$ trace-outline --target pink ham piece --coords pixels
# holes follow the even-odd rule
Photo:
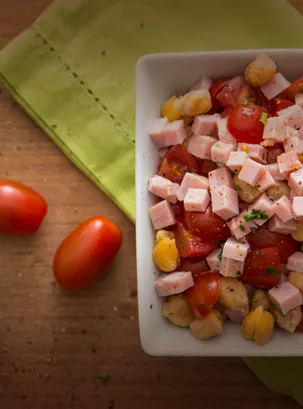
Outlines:
[[[301,139],[303,139],[303,128],[302,126],[298,132],[298,137]]]
[[[292,203],[286,195],[284,195],[273,204],[272,209],[275,214],[285,223],[292,219],[293,219]]]
[[[277,287],[278,288],[274,287],[267,292],[273,304],[280,310],[283,315],[285,315],[291,310],[301,305],[302,303],[302,296],[299,290],[289,282],[287,281],[281,284]]]
[[[303,126],[303,110],[300,106],[296,105],[293,105],[285,109],[278,111],[278,115],[279,119],[281,119],[285,125],[285,126],[289,126],[293,128],[298,130],[299,129]]]
[[[205,212],[210,202],[210,197],[207,189],[197,189],[189,188],[184,199],[184,207],[186,211],[197,212]]]
[[[163,133],[163,131],[165,127],[169,122],[167,118],[165,117],[163,118],[159,118],[155,120],[153,124],[149,133],[150,137],[158,148],[167,147]]]
[[[217,133],[216,132],[217,128],[217,123],[218,115],[214,114],[216,115],[200,115],[196,116],[192,125],[192,131],[194,135],[203,135],[212,136]]]
[[[244,161],[248,156],[246,152],[242,152],[238,151],[239,152],[231,152],[227,161],[226,166],[230,169],[235,173],[237,173],[242,169],[244,162]]]
[[[191,86],[190,91],[198,90],[201,89],[205,88],[205,89],[209,90],[212,84],[212,80],[208,77],[204,76],[203,77],[199,79],[196,83]]]
[[[300,169],[290,174],[288,182],[289,186],[297,196],[299,196],[303,195],[303,168]]]
[[[262,92],[268,100],[271,100],[290,86],[290,82],[280,73],[277,73],[273,78],[273,79],[262,86],[260,88]]]
[[[255,202],[255,203],[250,206],[244,213],[244,214],[248,214],[252,212],[253,210],[257,210],[260,211],[266,215],[268,217],[265,219],[260,219],[254,220],[254,222],[257,226],[261,226],[267,222],[273,215],[274,214],[273,209],[273,202],[264,192]]]
[[[168,151],[170,149],[166,147],[167,148],[160,148],[158,154],[159,152],[159,156],[161,159],[164,158],[164,157]]]
[[[206,257],[206,261],[209,267],[210,271],[216,272],[219,271],[220,267],[220,262],[221,264],[220,258],[222,257],[222,249],[220,248],[218,248],[214,250]],[[220,256],[221,253],[221,257]]]
[[[255,144],[252,144],[238,143],[238,151],[243,152],[247,152],[248,156],[253,160],[262,164],[266,164],[267,162],[267,151],[263,146]]]
[[[177,120],[167,124],[164,128],[162,132],[165,142],[165,146],[170,146],[180,144],[182,144],[187,137],[188,136],[186,127],[184,121],[185,120]]]
[[[189,173],[187,172],[184,177],[182,181],[179,189],[177,195],[177,197],[179,201],[183,201],[189,188],[198,189],[208,189],[209,187],[209,182],[207,178],[193,173]]]
[[[292,203],[292,208],[295,220],[302,221],[303,221],[303,197],[294,196]]]
[[[212,145],[211,152],[211,157],[212,161],[218,164],[225,164],[228,160],[230,154],[234,149],[234,145],[232,144],[227,143],[219,141]]]
[[[294,219],[290,219],[289,221],[285,222],[284,222],[275,214],[270,220],[268,226],[270,231],[282,234],[289,234],[294,231],[296,230],[296,224]]]
[[[167,200],[163,200],[149,208],[149,215],[155,230],[163,229],[164,228],[175,224],[176,222],[174,213],[172,208],[170,204]]]
[[[236,145],[237,141],[228,130],[227,125],[227,118],[225,118],[219,117],[217,120],[217,125],[218,137],[220,141],[227,143],[231,143]]]
[[[187,148],[188,152],[197,157],[203,159],[211,159],[211,149],[212,145],[216,143],[217,139],[213,138],[213,137],[201,135],[198,135],[191,138]]]
[[[241,324],[244,318],[249,312],[249,306],[247,306],[246,310],[243,312],[239,311],[235,311],[231,309],[226,309],[225,312],[226,315],[230,321],[236,324]]]
[[[227,168],[223,167],[222,167],[209,172],[208,177],[209,175],[209,186],[211,191],[218,188],[222,186],[226,186],[230,188],[233,188],[234,186],[232,178],[231,173]]]
[[[263,139],[268,139],[272,140],[276,142],[283,142],[285,138],[286,134],[286,126],[285,124],[280,118],[276,117],[270,117],[272,118],[268,118],[267,122],[264,128],[263,135]]]
[[[302,140],[295,136],[294,136],[284,140],[284,146],[285,152],[290,152],[292,151],[298,154],[302,154],[303,152],[303,140]]]
[[[289,126],[286,126],[285,140],[291,138],[295,137],[296,138],[300,137],[299,136],[299,131]]]
[[[295,252],[288,258],[287,267],[288,270],[290,271],[303,272],[303,253],[301,252]]]
[[[260,164],[257,162],[249,158],[245,158],[244,164],[241,170],[238,175],[239,179],[253,186],[255,186],[263,175],[265,174],[265,170],[266,170],[265,166]]]
[[[247,223],[243,217],[246,213],[247,212],[242,212],[241,214],[236,217],[234,217],[231,221],[227,222],[227,224],[233,236],[238,240],[240,240],[253,231],[257,229],[256,223],[255,225],[254,221],[248,221]]]
[[[169,180],[158,175],[154,175],[149,181],[149,183],[148,190],[155,195],[156,195],[164,199],[166,199],[170,202],[174,204],[177,202],[177,192],[179,191],[180,185],[176,183],[174,183]]]
[[[239,214],[238,196],[236,191],[226,186],[221,186],[217,188],[212,190],[211,191],[212,207],[212,211],[223,219],[227,220]]]
[[[264,175],[260,178],[256,186],[257,186],[258,190],[263,193],[264,192],[271,187],[276,183],[270,172],[269,172],[267,168],[266,167]]]
[[[280,181],[285,179],[283,175],[279,172],[279,167],[277,163],[272,164],[266,165],[266,169],[268,170],[275,181]]]
[[[303,108],[303,93],[299,92],[301,93],[297,93],[294,98],[295,100],[296,105],[301,106],[299,107]]]
[[[249,248],[250,248],[249,244],[244,243],[237,240],[233,238],[229,238],[225,243],[223,249],[223,253],[222,253],[224,258],[228,258],[244,262],[246,258]]]
[[[281,272],[280,279],[280,283],[284,283],[284,282],[288,281],[287,275]]]
[[[194,281],[191,272],[175,272],[168,274],[163,274],[155,281],[154,288],[158,296],[162,297],[166,297],[172,295],[178,294],[183,292],[194,285]]]
[[[222,257],[222,261],[220,265],[219,274],[223,275],[225,277],[239,277],[242,275],[244,268],[244,262],[224,257]]]
[[[302,164],[299,160],[298,156],[299,155],[292,151],[290,152],[284,153],[280,155],[277,157],[277,161],[279,169],[279,172],[286,178],[288,178],[291,173],[301,168],[302,168]]]

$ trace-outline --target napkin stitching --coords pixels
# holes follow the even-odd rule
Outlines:
[[[121,133],[124,138],[129,142],[133,144],[136,142],[134,138],[129,139],[130,135],[128,129],[124,129],[123,123],[119,122],[113,113],[108,110],[107,106],[102,103],[99,97],[97,97],[93,91],[88,86],[85,81],[79,79],[79,75],[64,61],[59,53],[51,43],[48,39],[46,39],[34,26],[30,26],[35,36],[48,48],[50,52],[54,54],[57,60],[62,64],[66,71],[70,72],[81,87],[81,88],[85,88],[87,93],[93,98],[94,102],[102,111],[104,115],[108,117],[108,118]]]

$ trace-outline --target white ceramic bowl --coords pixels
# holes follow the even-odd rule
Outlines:
[[[193,83],[203,75],[213,78],[221,76],[232,76],[242,74],[249,61],[258,53],[266,53],[276,62],[279,71],[283,73],[288,79],[293,80],[303,75],[303,49],[297,50],[257,50],[154,54],[142,57],[137,63],[136,76],[136,200],[137,212],[136,227],[137,249],[137,265],[140,333],[142,346],[145,352],[151,355],[180,356],[303,356],[303,335],[298,334],[292,335],[280,330],[275,329],[272,341],[265,346],[259,346],[253,342],[245,341],[241,335],[241,326],[226,322],[224,332],[221,336],[205,341],[199,341],[192,337],[189,329],[182,329],[174,326],[161,315],[161,306],[162,300],[155,295],[153,285],[159,273],[152,260],[152,250],[154,242],[155,233],[149,219],[148,212],[149,207],[154,203],[154,198],[147,191],[148,180],[155,172],[159,163],[158,152],[148,135],[150,127],[154,120],[159,117],[161,104],[172,95],[184,94]]]

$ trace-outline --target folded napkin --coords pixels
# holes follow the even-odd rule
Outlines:
[[[135,221],[135,181],[134,82],[135,61],[144,54],[155,52],[235,49],[301,47],[303,35],[303,19],[285,0],[256,0],[247,3],[242,0],[173,0],[58,0],[53,3],[32,26],[20,35],[0,53],[0,80],[13,96],[61,149],[87,176],[111,197],[131,219]],[[288,359],[244,359],[249,367],[273,390],[291,395],[303,404],[303,393],[300,382],[301,376],[302,358]]]

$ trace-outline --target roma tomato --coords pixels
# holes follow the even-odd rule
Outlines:
[[[53,263],[53,270],[55,278],[61,287],[68,290],[73,290],[85,288],[95,282],[105,271],[108,266],[118,253],[122,243],[122,232],[117,226],[102,216],[96,216],[88,219],[73,230],[63,241],[56,252]]]
[[[271,114],[274,116],[278,116],[278,112],[291,106],[295,104],[294,103],[286,99],[278,98],[273,98],[270,102],[270,106]]]
[[[275,144],[274,146],[268,147],[266,148],[267,152],[267,164],[273,164],[277,163],[277,157],[283,153],[284,153],[284,148],[283,150],[282,145]]]
[[[40,226],[46,215],[48,207],[46,201],[40,194],[28,187],[16,181],[0,179],[0,233],[16,235],[27,235],[35,233]]]
[[[269,247],[276,247],[278,250],[280,258],[280,262],[283,264],[286,264],[288,259],[294,252],[298,250],[298,242],[293,239],[291,235],[287,235],[279,233],[269,231],[267,226],[263,225],[262,227],[258,228],[255,232],[251,233],[246,237],[252,249],[262,248]]]
[[[185,211],[185,221],[188,227],[192,232],[200,237],[205,241],[217,244],[221,240],[226,240],[231,235],[228,227],[224,220],[211,211],[210,207],[204,212],[191,212]]]
[[[243,103],[243,101],[254,102],[256,101],[256,95],[254,90],[247,82],[243,76],[237,76],[226,82],[217,96],[217,98],[221,104],[224,109],[227,109],[231,107],[235,107]]]
[[[199,175],[203,176],[208,177],[208,173],[213,170],[217,169],[217,165],[212,160],[204,159],[197,159],[197,160],[199,171],[198,170]]]
[[[208,241],[204,241],[199,237],[195,235],[190,231],[188,230],[186,225],[183,219],[178,219],[175,225],[175,234],[176,246],[178,250],[180,257],[189,258],[193,258],[200,257],[204,256],[208,254],[216,247],[216,243],[211,243]]]
[[[231,113],[228,118],[227,125],[229,131],[239,142],[243,142],[255,144],[259,144],[263,139],[264,122],[266,123],[268,112],[266,108],[254,105],[255,104],[250,104],[246,106],[242,105],[237,106]]]
[[[288,99],[293,100],[295,95],[298,93],[303,93],[303,77],[301,77],[293,82],[283,93],[283,96]]]
[[[211,307],[215,305],[218,300],[219,294],[219,274],[216,272],[205,272],[196,276],[195,282],[194,286],[186,291],[185,298],[187,302],[195,317],[200,318],[207,315]]]
[[[185,272],[189,271],[193,274],[194,278],[201,273],[209,270],[208,264],[206,262],[204,258],[191,258],[193,259],[187,258],[180,258],[180,263],[177,269],[179,271],[185,271]]]
[[[184,146],[180,145],[176,145],[171,147],[163,159],[160,166],[158,173],[159,175],[164,177],[175,183],[181,183],[184,176],[186,172],[194,173],[198,173],[198,167],[197,162],[193,156],[188,152]]]

